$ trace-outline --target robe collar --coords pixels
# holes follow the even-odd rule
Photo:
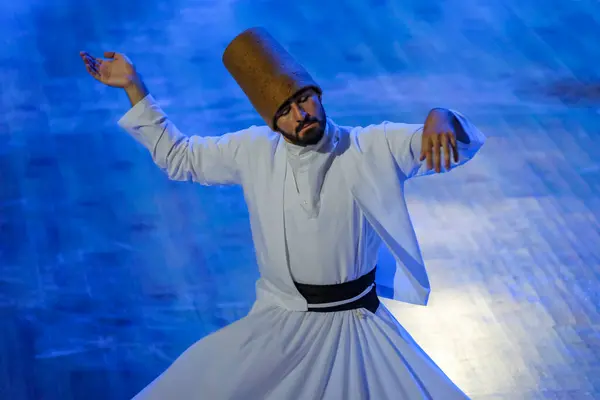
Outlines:
[[[322,186],[327,172],[335,156],[335,151],[336,147],[339,142],[339,133],[336,125],[329,119],[327,119],[325,131],[323,136],[319,142],[313,145],[305,146],[299,146],[288,142],[284,140],[286,151],[287,161],[292,173],[297,193],[302,200],[301,204],[310,217],[316,217],[319,211]]]

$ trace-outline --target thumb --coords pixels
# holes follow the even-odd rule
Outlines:
[[[104,52],[104,57],[109,59],[118,58],[118,54],[116,52],[112,51],[110,52]]]

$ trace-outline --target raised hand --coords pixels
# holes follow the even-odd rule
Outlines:
[[[97,58],[92,56],[89,53],[81,51],[80,55],[89,74],[97,80],[111,87],[125,88],[132,84],[136,78],[136,72],[132,63],[124,54],[113,52],[104,52],[104,59]]]
[[[457,145],[457,132],[455,132],[454,116],[449,110],[441,109],[434,109],[428,115],[423,129],[420,161],[427,160],[427,170],[435,169],[436,172],[441,172],[442,156],[443,156],[445,169],[449,171],[451,167],[452,157],[456,163],[460,160]]]

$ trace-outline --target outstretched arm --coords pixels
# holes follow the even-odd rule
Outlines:
[[[241,141],[244,131],[231,133],[216,137],[187,136],[180,132],[159,106],[151,95],[147,94],[134,105],[119,121],[119,125],[135,138],[140,143],[149,150],[155,164],[165,171],[170,179],[178,181],[193,181],[204,185],[219,184],[240,184],[240,160]]]
[[[150,151],[155,163],[167,173],[170,179],[182,181],[189,180],[208,185],[213,184],[240,183],[241,159],[239,154],[242,147],[241,142],[248,130],[216,137],[187,136],[181,133],[167,117],[150,94],[132,63],[124,54],[113,52],[104,52],[105,59],[96,58],[84,51],[80,55],[89,74],[101,83],[112,87],[124,89],[128,96],[132,107],[119,122],[121,126]]]
[[[465,117],[460,112],[444,109],[434,109],[429,113],[425,124],[409,124],[385,122],[382,126],[387,143],[399,167],[407,178],[448,171],[457,167],[472,159],[485,142],[485,136]]]

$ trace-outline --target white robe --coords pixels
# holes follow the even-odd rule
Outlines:
[[[306,312],[307,304],[294,287],[293,281],[314,284],[332,284],[355,280],[376,266],[379,295],[425,305],[429,292],[429,283],[403,197],[403,183],[407,178],[427,173],[423,163],[419,162],[421,125],[385,123],[364,128],[344,128],[328,119],[326,134],[319,144],[304,149],[287,143],[267,127],[254,127],[217,137],[185,136],[171,123],[152,97],[147,96],[124,116],[118,123],[151,152],[154,162],[174,180],[190,180],[203,184],[241,184],[249,211],[254,244],[261,277],[257,283],[257,301],[248,316],[202,339],[188,349],[160,376],[138,395],[138,399],[349,399],[462,399],[467,398],[425,354],[381,303],[376,315],[364,309],[331,313]],[[460,160],[454,167],[471,159],[484,142],[484,136],[460,114],[455,113],[469,136],[470,144],[459,144]]]

